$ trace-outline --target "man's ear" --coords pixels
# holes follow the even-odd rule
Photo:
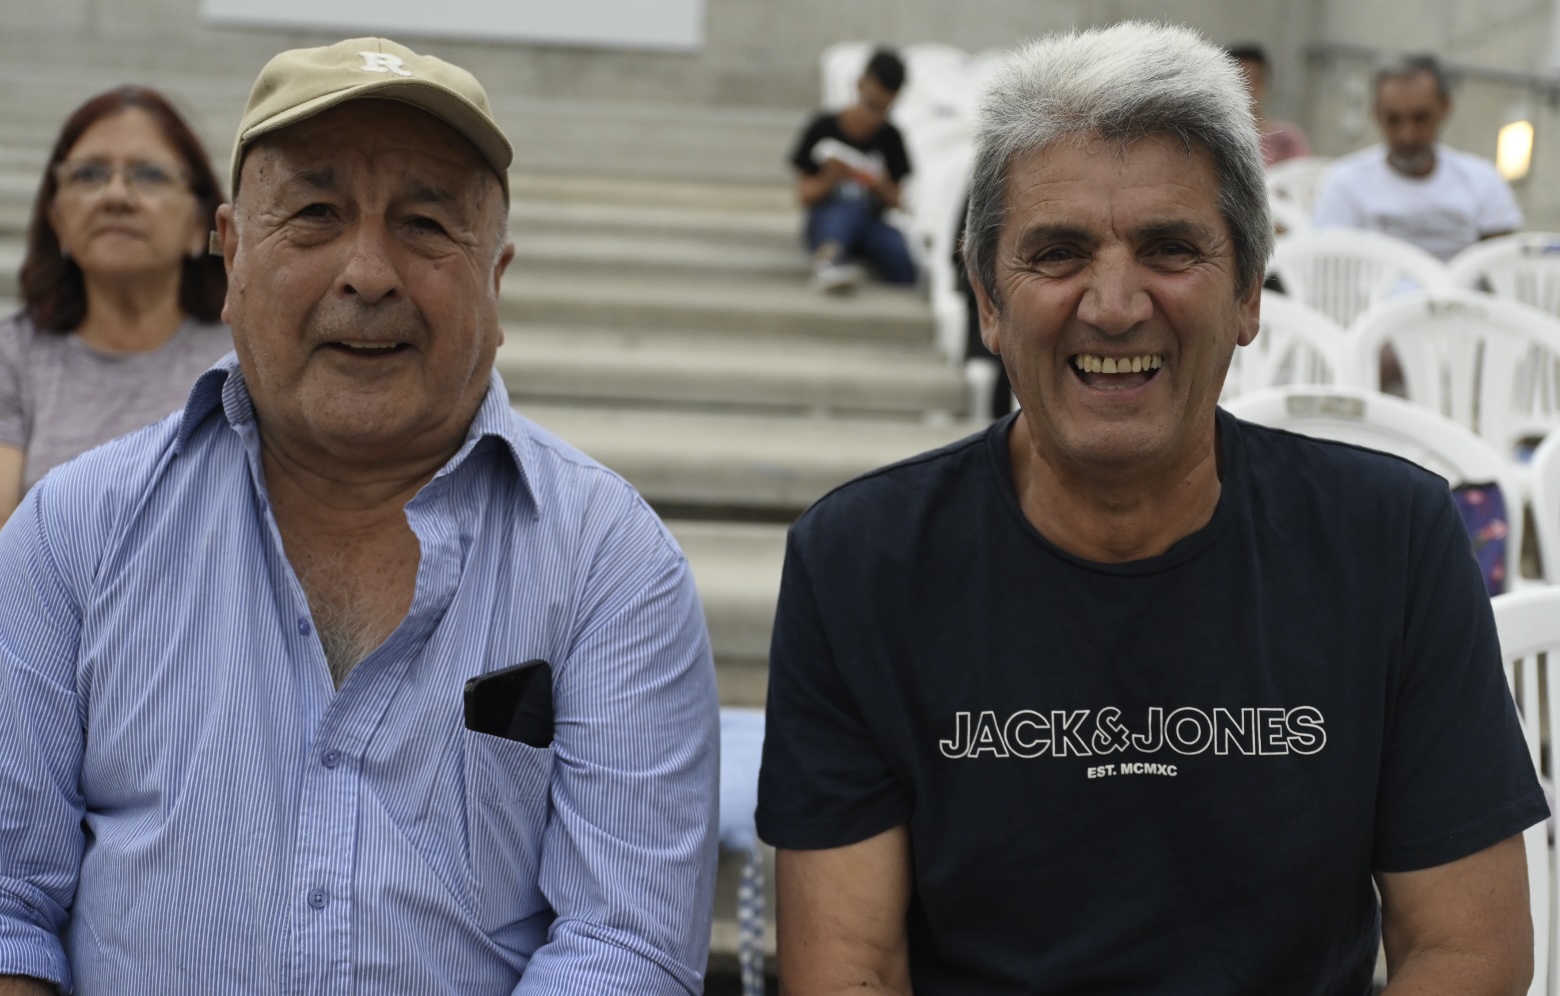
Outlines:
[[[966,267],[966,277],[976,297],[979,332],[982,342],[991,353],[1000,355],[1000,343],[997,331],[1001,315],[1001,311],[996,302],[990,297],[983,283],[971,268]]]
[[[224,301],[221,317],[223,321],[231,324],[228,314],[229,302],[234,287],[233,272],[238,243],[233,204],[225,203],[218,207],[215,216],[216,230],[210,234],[209,249],[214,252],[220,251],[228,278],[228,297]]]
[[[502,277],[516,254],[516,248],[513,242],[506,242],[499,256],[495,262],[493,273],[493,291],[495,296],[499,295]]]
[[[1262,280],[1253,280],[1252,285],[1237,303],[1238,319],[1237,346],[1248,346],[1256,337],[1260,327],[1260,311],[1262,288]]]

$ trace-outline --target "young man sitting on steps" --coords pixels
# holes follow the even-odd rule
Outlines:
[[[901,232],[881,218],[886,209],[899,206],[901,182],[911,169],[900,132],[887,120],[888,112],[906,77],[902,61],[890,51],[878,50],[870,59],[858,84],[858,101],[838,113],[819,113],[804,131],[790,160],[797,171],[798,197],[807,210],[806,243],[813,256],[813,282],[819,289],[831,292],[852,291],[864,275],[855,260],[867,262],[886,282],[912,285],[917,275]]]

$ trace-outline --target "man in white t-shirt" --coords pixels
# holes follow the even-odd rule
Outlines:
[[[1489,160],[1439,144],[1436,138],[1452,106],[1439,65],[1431,56],[1415,56],[1376,75],[1374,114],[1386,142],[1341,158],[1326,175],[1315,206],[1314,223],[1319,226],[1344,226],[1373,230],[1411,242],[1444,261],[1476,241],[1522,228],[1523,218],[1511,190]]]

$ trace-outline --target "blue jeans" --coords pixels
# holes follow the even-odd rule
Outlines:
[[[832,195],[808,209],[806,240],[809,249],[814,251],[825,242],[835,242],[844,247],[846,254],[864,259],[888,282],[899,284],[912,284],[916,282],[916,270],[903,237],[899,230],[874,213],[872,202],[866,198],[848,198]]]

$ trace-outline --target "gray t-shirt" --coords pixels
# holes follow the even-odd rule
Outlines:
[[[23,490],[28,489],[53,467],[104,442],[150,424],[182,407],[197,377],[233,348],[228,326],[186,319],[169,342],[150,352],[123,354],[99,352],[76,335],[40,332],[22,313],[0,322],[0,444],[18,447],[24,451]]]

